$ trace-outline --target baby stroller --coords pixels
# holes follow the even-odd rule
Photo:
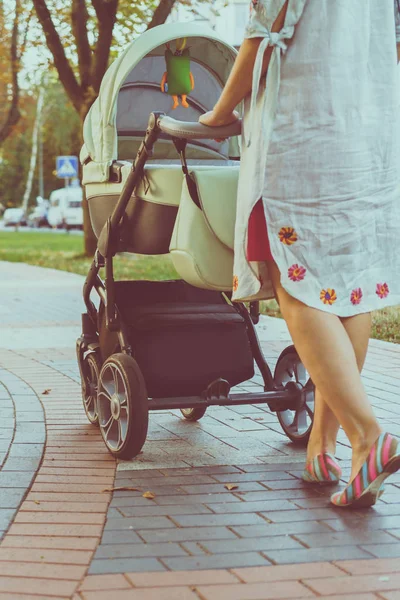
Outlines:
[[[210,138],[210,128],[199,124],[198,117],[213,107],[233,65],[236,51],[211,30],[193,23],[163,25],[140,35],[110,67],[103,80],[99,96],[88,114],[84,127],[84,144],[80,157],[92,225],[98,240],[98,247],[84,286],[84,299],[87,310],[82,316],[82,335],[77,341],[77,353],[82,383],[83,403],[89,422],[98,425],[107,448],[115,457],[129,459],[140,453],[146,439],[149,411],[179,409],[187,420],[196,421],[204,415],[208,407],[247,404],[266,404],[277,416],[287,436],[296,443],[305,444],[309,436],[313,415],[314,387],[293,346],[287,347],[280,355],[273,376],[263,356],[254,327],[259,318],[259,304],[232,304],[233,243],[240,150],[240,122],[225,128],[212,129],[212,137],[226,139],[221,144]],[[195,87],[187,99],[188,107],[178,106],[171,117],[172,98],[160,90],[165,68],[165,50],[184,38],[188,41]],[[120,252],[148,255],[169,254],[181,279],[174,281],[114,281],[113,257]],[[254,377],[255,362],[264,381],[264,391],[249,393],[231,393],[231,388]],[[91,298],[91,291],[96,291],[100,301],[95,304]],[[103,267],[106,273],[104,283],[98,274]]]

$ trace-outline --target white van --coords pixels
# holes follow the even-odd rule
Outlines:
[[[50,207],[48,213],[48,220],[51,227],[58,228],[64,228],[68,230],[74,228],[83,229],[82,189],[81,187],[65,187],[53,191],[50,195]]]

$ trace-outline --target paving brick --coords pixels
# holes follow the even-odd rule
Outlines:
[[[310,549],[306,548],[302,548],[291,550],[268,550],[264,552],[265,556],[272,562],[276,564],[304,563],[322,561],[337,561],[341,559],[366,559],[370,557],[369,553],[355,546],[346,546],[342,547],[336,547],[316,548]]]
[[[224,483],[214,483],[216,484],[200,485],[186,485],[180,486],[185,493],[192,494],[200,494],[223,493],[229,493],[224,487]],[[244,482],[239,485],[239,489],[234,491],[237,493],[239,491],[243,492],[247,492],[260,491],[264,490],[263,486],[257,482]]]
[[[115,517],[134,517],[157,516],[190,515],[197,515],[201,514],[206,515],[211,515],[211,510],[202,504],[186,505],[180,505],[158,506],[153,504],[149,506],[133,507],[123,507],[116,509],[110,508],[108,514],[111,516],[115,515]],[[119,514],[110,512],[114,510],[117,510]]]
[[[86,566],[63,564],[60,565],[51,563],[52,564],[25,562],[14,562],[0,561],[0,582],[2,576],[25,577],[38,578],[59,579],[79,581],[84,575],[86,570]]]
[[[48,475],[39,473],[34,481],[37,483],[48,483],[57,484],[61,483],[63,484],[70,483],[78,485],[83,484],[87,484],[92,483],[96,485],[103,485],[104,488],[109,487],[109,488],[113,487],[114,476],[112,473],[107,476],[96,476],[68,475]]]
[[[75,502],[84,503],[88,504],[89,501],[94,503],[107,501],[109,497],[109,493],[95,494],[91,494],[89,497],[88,494],[81,493],[77,491],[76,493],[61,493],[55,492],[51,493],[47,492],[30,492],[27,496],[27,500],[32,501],[36,501],[63,502]]]
[[[282,549],[299,549],[303,548],[300,544],[289,536],[277,536],[273,537],[247,538],[230,540],[228,545],[225,541],[203,541],[202,545],[208,552],[212,554],[232,552],[242,552],[253,551],[264,552],[270,550],[278,551]]]
[[[13,600],[12,594],[28,594],[40,596],[42,598],[49,596],[54,596],[58,598],[70,598],[75,589],[76,585],[75,581],[62,580],[58,579],[53,580],[49,579],[17,577],[10,577],[0,576],[0,589],[3,594],[9,593],[9,600]]]
[[[384,600],[400,600],[400,589],[399,591],[395,591],[380,593],[379,597],[383,599]]]
[[[321,533],[330,532],[326,525],[317,522],[309,521],[297,521],[293,523],[266,523],[261,526],[236,526],[231,529],[239,536],[245,538],[270,537],[274,536],[293,535],[301,533]]]
[[[166,505],[185,504],[214,503],[237,503],[243,501],[232,493],[225,491],[226,493],[223,492],[223,485],[220,493],[216,494],[202,494],[184,495],[180,495],[178,499],[176,495],[156,496],[155,501],[156,504],[166,506]],[[113,504],[115,503],[115,498]]]
[[[12,509],[0,509],[0,530],[7,530],[13,518],[15,511]]]
[[[32,512],[20,511],[16,517],[13,523],[27,523],[46,524],[50,523],[61,524],[81,524],[88,525],[92,524],[97,525],[103,525],[105,518],[105,514],[93,513],[65,512],[60,512],[63,507],[61,503],[59,507],[60,511],[56,509],[51,512]]]
[[[170,542],[164,542],[166,543],[152,544],[139,543],[135,544],[103,544],[99,546],[93,559],[136,558],[140,558],[155,557],[159,558],[169,556],[187,556],[187,554],[179,544]]]
[[[14,509],[18,507],[24,496],[27,491],[23,488],[7,488],[3,489],[0,489],[0,509],[7,508],[12,508]]]
[[[137,533],[147,542],[160,542],[167,541],[176,542],[185,541],[218,540],[229,540],[238,538],[227,528],[225,527],[194,527],[190,528],[153,530],[138,530]]]
[[[179,527],[214,526],[226,526],[233,527],[243,525],[256,525],[263,526],[265,523],[265,519],[254,513],[248,512],[249,513],[229,514],[203,515],[184,515],[180,516],[176,515],[171,517],[174,522],[178,524]]]
[[[224,553],[213,555],[196,556],[173,558],[166,557],[161,559],[162,563],[166,565],[169,570],[198,570],[221,569],[223,568],[230,569],[241,566],[252,566],[269,565],[271,564],[265,557],[258,553],[249,551],[238,554],[234,553]]]
[[[162,588],[174,586],[185,586],[233,584],[240,582],[235,575],[227,571],[228,570],[204,570],[200,572],[192,571],[180,571],[157,573],[126,573],[125,576],[135,587],[144,588]]]
[[[84,579],[79,588],[79,590],[84,591],[99,591],[108,590],[131,589],[131,586],[127,578],[122,575],[116,574],[110,575],[89,575]]]
[[[262,515],[273,522],[279,523],[300,521],[313,520],[311,521],[326,520],[337,517],[337,509],[331,509],[327,508],[325,509],[319,509],[311,510],[299,509],[291,511],[287,511],[266,513],[262,513]]]
[[[389,558],[396,557],[400,558],[400,542],[395,544],[388,544],[386,543],[378,545],[372,544],[364,545],[366,544],[361,545],[360,548],[371,554],[373,556],[379,558]],[[373,536],[371,534],[371,541],[373,540]]]
[[[144,541],[132,530],[130,529],[126,531],[115,530],[113,531],[104,531],[103,536],[101,539],[101,544],[138,544]]]
[[[156,529],[175,528],[174,523],[166,517],[155,517],[129,517],[121,519],[119,518],[111,519],[107,519],[105,531],[115,530],[138,529]]]
[[[74,537],[40,536],[33,536],[23,535],[19,536],[7,535],[2,542],[1,547],[4,548],[37,548],[52,549],[93,550],[97,547],[98,541],[97,537]]]
[[[86,494],[101,494],[105,488],[110,487],[109,485],[99,484],[84,485],[75,483],[65,484],[59,483],[56,488],[58,494],[69,494],[73,493]],[[55,489],[55,485],[51,483],[37,483],[35,482],[31,488],[30,493],[33,494],[38,494],[53,493]]]
[[[242,502],[231,502],[224,504],[220,503],[214,504],[207,502],[205,504],[209,509],[218,514],[220,513],[224,514],[228,513],[267,512],[278,510],[278,511],[285,510],[293,510],[295,507],[292,501],[288,500],[266,500],[258,502],[247,502],[244,497]]]
[[[62,550],[38,548],[9,548],[2,546],[0,548],[0,561],[10,561],[40,563],[49,563],[73,565],[88,565],[92,555],[92,551],[80,550]]]
[[[300,564],[279,566],[275,565],[270,567],[242,568],[234,569],[232,572],[239,580],[246,583],[269,582],[274,582],[294,580],[301,580],[305,578],[312,578],[317,576],[318,578],[343,576],[344,574],[341,569],[329,563],[319,563]]]
[[[193,591],[188,588],[180,587],[173,587],[165,589],[157,589],[156,595],[152,589],[137,589],[113,591],[112,600],[198,600],[198,595]],[[110,600],[110,593],[107,591],[103,592],[95,591],[94,592],[86,591],[81,593],[83,600]]]
[[[47,536],[90,537],[100,537],[102,531],[102,527],[98,525],[66,524],[36,524],[14,523],[10,528],[7,535],[32,536],[36,535],[41,536]]]
[[[396,590],[400,590],[400,573],[386,575],[356,575],[339,578],[311,579],[304,579],[304,583],[311,589],[318,594],[323,595],[329,595],[334,590],[337,595],[344,594],[348,595],[367,592],[376,592]]]
[[[146,571],[162,571],[167,570],[165,566],[155,558],[151,557],[145,558],[119,558],[111,560],[107,559],[104,560],[100,559],[96,559],[92,560],[89,570],[89,574],[114,573],[118,573],[133,572],[137,571],[141,572]],[[177,560],[186,560],[181,558]]]
[[[30,484],[32,480],[33,474],[32,472],[2,471],[0,473],[0,489],[9,488],[21,488],[26,489]]]
[[[71,512],[75,513],[79,511],[79,513],[89,513],[96,514],[94,513],[106,514],[108,503],[86,503],[68,502],[70,503],[62,502],[41,502],[37,503],[33,501],[24,501],[19,509],[19,515],[21,512],[52,512],[57,511],[58,508],[65,512]]]
[[[0,600],[38,600],[38,596],[29,594],[19,593],[10,595],[10,593],[4,593],[0,592]],[[62,600],[62,596],[53,596],[46,595],[45,600]],[[79,596],[79,598],[75,595],[73,595],[71,600],[82,600]]]
[[[346,532],[331,533],[299,534],[296,536],[298,540],[306,546],[312,548],[332,546],[340,546],[357,545],[370,543],[381,544],[389,544],[394,542],[394,538],[387,533],[380,531],[373,531],[371,532],[359,530],[354,530],[348,533]],[[399,552],[400,550],[400,540],[398,544]]]
[[[353,575],[364,575],[394,573],[398,572],[399,568],[399,561],[396,559],[371,559],[369,560],[354,560],[344,561],[340,560],[335,563],[339,568]]]
[[[37,457],[41,457],[43,452],[43,444],[33,444],[17,443],[13,443],[9,453],[10,458],[33,457],[33,456]]]
[[[303,598],[315,597],[313,593],[299,582],[286,582],[276,583],[270,588],[266,588],[265,584],[261,583],[256,583],[244,585],[199,586],[197,589],[199,593],[204,600],[266,600],[273,599],[294,598],[298,599]]]

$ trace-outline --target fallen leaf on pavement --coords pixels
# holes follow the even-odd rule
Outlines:
[[[51,391],[51,389],[45,389],[42,393],[42,395],[48,395]]]
[[[239,486],[234,484],[226,484],[224,487],[230,491],[233,490],[238,489]]]
[[[141,496],[148,499],[153,499],[155,498],[155,494],[153,492],[147,491]]]
[[[122,486],[118,487],[106,488],[101,491],[105,492],[124,491],[140,491],[138,488],[125,486]]]
[[[40,505],[40,501],[36,500],[34,500],[34,503],[38,505]]]

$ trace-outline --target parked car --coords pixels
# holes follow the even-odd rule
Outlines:
[[[27,225],[26,217],[23,208],[9,208],[4,211],[3,217],[3,221],[5,226],[23,226]]]
[[[68,230],[74,228],[83,229],[82,189],[81,187],[65,187],[52,192],[50,196],[50,207],[48,213],[48,219],[50,226],[57,228],[64,228]]]

